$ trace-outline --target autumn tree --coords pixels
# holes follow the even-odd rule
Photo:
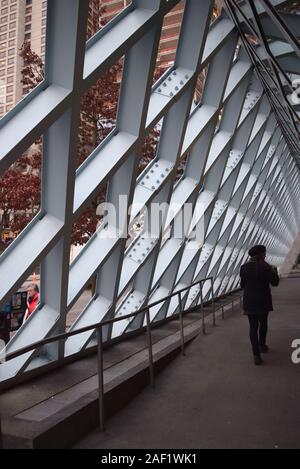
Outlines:
[[[6,229],[15,234],[23,230],[36,214],[39,210],[40,202],[40,151],[34,151],[27,155],[24,155],[3,174],[0,178],[0,207],[2,215],[0,225],[1,234]],[[0,248],[2,252],[6,247],[7,243],[1,240]]]
[[[20,55],[23,59],[22,78],[21,82],[22,82],[24,88],[25,88],[29,91],[36,87],[38,84],[44,80],[44,64],[42,60],[32,49],[29,41],[25,41],[21,48]]]

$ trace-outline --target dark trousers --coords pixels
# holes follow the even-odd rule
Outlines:
[[[248,315],[248,317],[250,328],[250,339],[252,347],[253,353],[255,355],[260,355],[260,346],[265,345],[266,343],[266,338],[268,326],[268,312],[263,314],[256,314]]]
[[[10,338],[10,331],[9,327],[8,314],[4,312],[0,312],[0,340],[3,340],[5,343],[6,344],[9,342]],[[1,352],[1,348],[0,346],[0,350]]]

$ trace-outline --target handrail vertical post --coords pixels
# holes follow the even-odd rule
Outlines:
[[[184,334],[183,315],[183,311],[181,294],[180,292],[178,293],[179,309],[180,328],[181,334],[181,345],[182,355],[185,355],[185,351]]]
[[[3,438],[2,429],[1,414],[0,415],[0,449],[3,449]]]
[[[216,321],[215,308],[214,291],[214,286],[213,277],[211,277],[211,283],[212,299],[213,315],[213,326],[216,326]]]
[[[147,332],[147,334],[148,352],[149,356],[149,363],[150,383],[151,385],[154,389],[155,384],[154,379],[154,375],[153,356],[153,350],[151,333],[150,316],[149,307],[146,311]]]
[[[201,280],[200,285],[200,290],[201,308],[202,326],[202,333],[204,334],[206,333],[205,324],[204,308],[203,299],[203,293],[202,289],[203,283]]]
[[[104,383],[103,360],[103,344],[102,327],[101,323],[97,329],[97,341],[98,363],[98,381],[99,403],[99,423],[100,431],[104,431],[105,427],[104,426],[105,415],[104,414]]]

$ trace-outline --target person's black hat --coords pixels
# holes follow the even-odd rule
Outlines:
[[[262,254],[266,252],[266,247],[263,245],[254,245],[248,252],[249,256],[252,257],[257,255]]]

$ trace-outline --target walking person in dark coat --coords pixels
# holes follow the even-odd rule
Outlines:
[[[241,266],[240,272],[241,282],[241,286],[244,290],[243,303],[244,314],[248,316],[250,328],[250,337],[254,358],[254,363],[259,366],[262,362],[260,353],[269,351],[266,341],[268,323],[268,313],[273,310],[272,300],[270,286],[278,286],[279,282],[279,278],[276,267],[272,266],[265,261],[266,253],[266,247],[262,245],[256,245],[249,250],[250,260]]]

